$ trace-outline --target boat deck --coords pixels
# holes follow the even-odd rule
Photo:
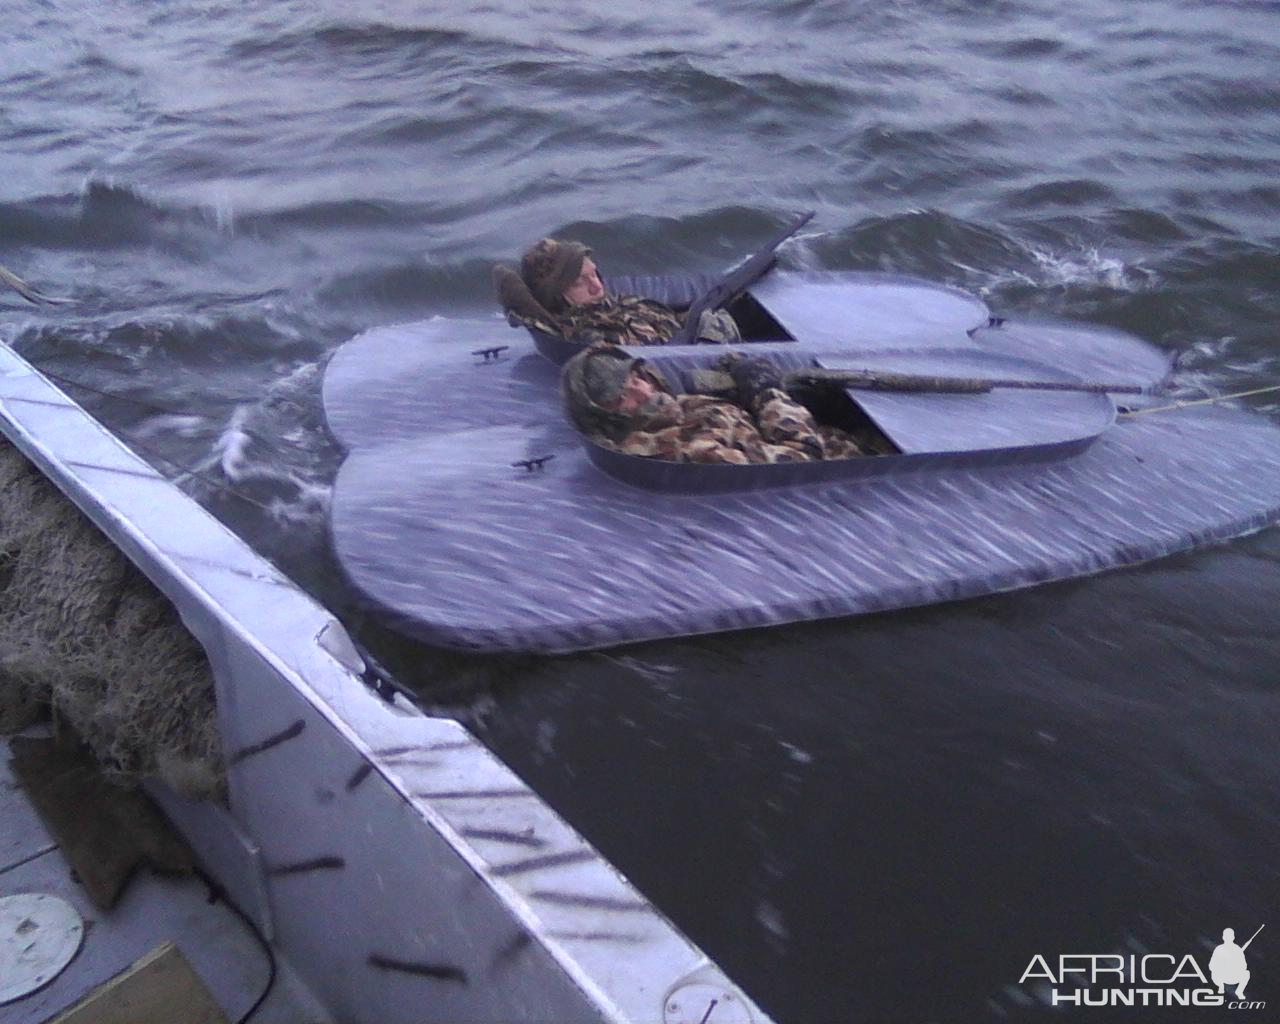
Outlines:
[[[0,1006],[0,1019],[7,1024],[41,1024],[66,1010],[167,940],[175,944],[230,1021],[238,1021],[261,995],[270,974],[264,950],[245,924],[222,902],[208,903],[208,890],[196,876],[166,877],[142,869],[131,879],[117,904],[107,913],[100,912],[71,875],[69,864],[15,777],[6,741],[0,757],[0,897],[26,893],[50,894],[71,903],[84,922],[84,937],[79,950],[63,972],[39,990]],[[277,977],[266,999],[252,1017],[253,1024],[318,1024],[332,1020],[281,958],[277,956]]]

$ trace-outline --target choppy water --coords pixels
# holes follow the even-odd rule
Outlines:
[[[4,335],[192,493],[335,608],[352,611],[327,555],[322,524],[337,453],[324,433],[316,392],[326,354],[366,326],[429,316],[490,314],[488,265],[549,231],[584,237],[616,271],[715,270],[735,260],[798,207],[818,209],[811,231],[785,253],[793,265],[916,273],[981,292],[996,313],[1048,312],[1123,327],[1183,354],[1186,382],[1224,392],[1280,378],[1280,4],[1255,0],[1044,3],[655,0],[638,11],[556,1],[513,4],[56,0],[7,8],[0,77],[0,261],[75,306],[0,309]],[[447,686],[492,682],[484,697],[456,708],[781,1021],[982,1020],[1044,1013],[1016,982],[1034,953],[1206,950],[1225,925],[1247,934],[1280,909],[1276,609],[1280,593],[1280,542],[1273,531],[1228,547],[1110,576],[961,605],[550,660],[497,663],[396,651],[408,674]],[[1249,949],[1253,998],[1280,1001],[1274,936]]]

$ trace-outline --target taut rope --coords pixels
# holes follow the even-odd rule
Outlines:
[[[1221,402],[1236,399],[1280,391],[1280,384],[1266,387],[1254,389],[1202,399],[1176,402],[1169,405],[1118,412],[1119,416],[1131,417],[1177,410],[1190,407]]]

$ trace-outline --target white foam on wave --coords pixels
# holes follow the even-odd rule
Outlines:
[[[247,472],[250,464],[247,455],[248,448],[251,438],[244,428],[251,411],[251,406],[240,405],[235,407],[228,423],[213,446],[218,465],[228,480],[235,481],[242,480]]]
[[[1100,285],[1120,291],[1143,291],[1152,287],[1158,278],[1155,272],[1139,266],[1127,264],[1121,259],[1103,254],[1098,248],[1090,247],[1075,253],[1058,253],[1032,248],[1030,252],[1042,274],[1044,284],[1063,286],[1080,284],[1089,285]]]
[[[794,269],[814,271],[824,269],[813,243],[830,237],[830,232],[822,231],[802,231],[783,244],[778,253],[787,267]]]
[[[260,401],[236,405],[213,445],[203,467],[195,469],[218,469],[233,490],[249,497],[279,525],[313,525],[326,515],[332,495],[331,473],[324,456],[326,443],[321,432],[307,422],[309,406],[305,396],[318,371],[318,364],[300,365],[268,386]]]
[[[279,524],[313,525],[324,518],[327,514],[332,492],[331,486],[311,483],[292,473],[284,473],[269,478],[291,486],[296,492],[287,499],[283,497],[273,498],[268,506],[274,520]]]
[[[149,417],[131,430],[133,436],[143,441],[149,441],[158,437],[173,436],[192,438],[200,436],[206,426],[206,417],[192,414],[166,413]]]
[[[1031,247],[1024,249],[1030,261],[1030,266],[981,270],[983,269],[957,264],[960,269],[977,278],[987,278],[978,287],[978,293],[984,296],[1010,285],[1022,285],[1037,288],[1102,287],[1122,292],[1136,293],[1150,290],[1161,283],[1155,271],[1137,264],[1131,264],[1096,247],[1086,246],[1075,250],[1060,251]]]

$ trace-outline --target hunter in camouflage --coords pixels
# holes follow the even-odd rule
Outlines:
[[[493,269],[498,295],[510,322],[587,344],[634,345],[665,345],[683,324],[678,312],[655,300],[633,295],[609,295],[600,277],[589,248],[578,242],[543,238],[522,256],[520,275],[501,265]],[[727,312],[716,310],[701,316],[697,333],[700,341],[735,342],[740,338],[736,325]]]
[[[764,360],[727,356],[724,364],[738,386],[738,403],[705,395],[672,393],[664,381],[640,360],[612,346],[594,346],[568,360],[562,373],[562,391],[568,415],[580,431],[602,445],[624,453],[684,462],[741,464],[809,461],[860,456],[864,453],[852,437],[837,428],[816,424],[812,414],[783,390],[776,370]]]

